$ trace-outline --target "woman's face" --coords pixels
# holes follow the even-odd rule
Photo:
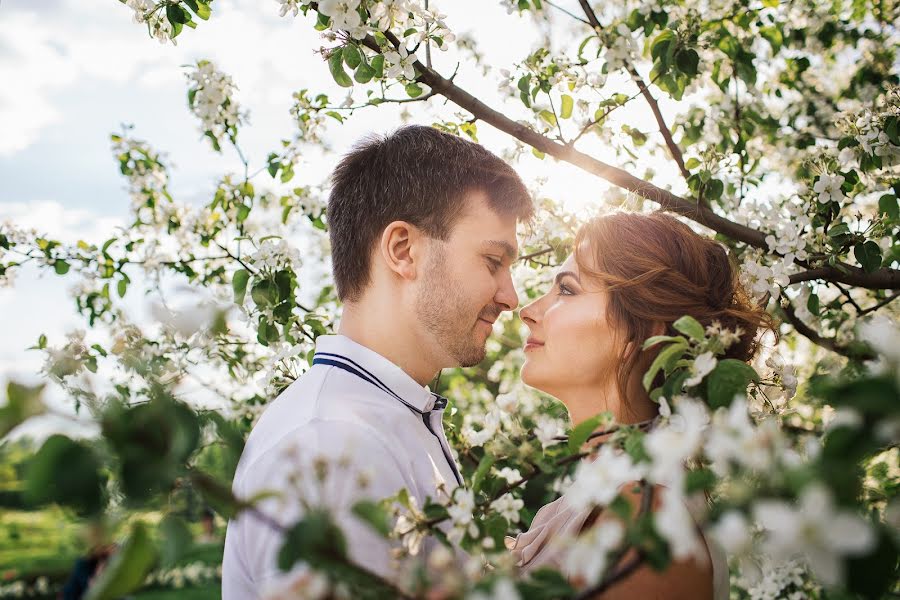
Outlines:
[[[608,295],[600,283],[581,276],[573,254],[565,262],[558,271],[552,288],[543,296],[522,309],[519,314],[531,332],[525,347],[525,362],[521,373],[523,381],[528,385],[565,401],[566,392],[596,388],[605,395],[610,386],[615,386],[616,370],[621,352],[619,346],[622,335],[618,336],[607,318]]]

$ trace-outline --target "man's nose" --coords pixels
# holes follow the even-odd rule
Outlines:
[[[495,297],[495,302],[503,307],[503,310],[507,310],[511,311],[516,309],[519,303],[519,299],[517,293],[513,284],[511,274],[508,274],[504,279],[504,281],[497,293]]]

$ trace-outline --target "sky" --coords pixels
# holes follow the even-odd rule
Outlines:
[[[301,89],[327,93],[340,102],[347,92],[336,86],[317,50],[329,44],[305,17],[279,17],[277,0],[217,0],[212,18],[179,36],[176,46],[159,44],[132,20],[132,11],[115,0],[0,0],[0,157],[0,218],[65,241],[103,242],[115,228],[126,224],[130,199],[111,153],[109,135],[131,124],[133,134],[165,153],[173,167],[171,189],[179,202],[208,202],[217,177],[242,168],[234,152],[212,153],[186,105],[185,66],[206,58],[235,79],[239,103],[250,112],[249,124],[240,132],[241,144],[253,170],[294,131],[289,113],[292,92]],[[51,274],[22,268],[12,287],[1,288],[0,403],[7,378],[34,382],[43,360],[39,352],[26,350],[43,332],[52,343],[62,343],[67,331],[85,326],[66,290],[73,282]],[[529,16],[509,15],[497,0],[447,0],[437,3],[454,33],[472,35],[492,64],[506,68],[526,56],[542,31]],[[401,109],[410,122],[430,123],[438,112],[450,118],[454,112],[433,100],[431,106],[386,106],[356,113],[345,125],[328,128],[323,144],[338,153],[369,132],[386,132],[402,124]],[[607,185],[567,165],[527,158],[525,180],[545,179],[543,190],[575,210],[598,202]],[[448,75],[459,64],[458,84],[480,98],[497,98],[497,80],[472,65],[468,56],[434,51],[432,56],[438,70]],[[319,182],[332,167],[336,155],[310,151],[298,169],[301,182]],[[29,434],[71,427],[69,418],[44,417],[22,428]],[[505,136],[481,124],[481,142],[498,153],[510,145]],[[48,400],[63,414],[70,410],[70,401],[51,389]],[[594,153],[613,162],[611,149],[594,148]],[[364,98],[361,90],[354,90],[357,100]],[[646,112],[633,117],[646,120]]]

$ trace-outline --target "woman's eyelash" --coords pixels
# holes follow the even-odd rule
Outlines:
[[[559,284],[558,289],[559,287],[559,295],[574,295],[574,292],[569,287],[564,284]]]

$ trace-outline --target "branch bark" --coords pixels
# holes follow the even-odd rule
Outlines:
[[[799,333],[814,343],[826,349],[846,357],[861,360],[871,360],[876,357],[869,351],[860,349],[860,350],[849,348],[838,343],[835,339],[823,336],[805,323],[797,316],[793,306],[790,302],[781,307],[785,315],[787,320],[794,328]]]

